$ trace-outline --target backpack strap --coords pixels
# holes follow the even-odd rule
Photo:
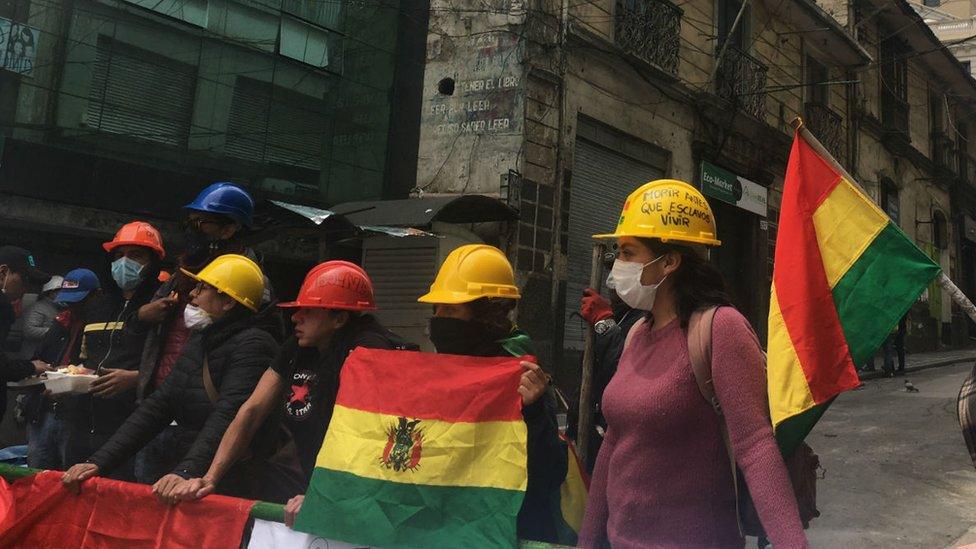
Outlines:
[[[736,517],[740,535],[745,536],[742,524],[741,516],[738,474],[734,453],[724,415],[714,387],[712,372],[712,335],[713,321],[718,307],[712,307],[697,311],[690,317],[687,334],[689,355],[692,371],[700,392],[703,397],[712,407],[718,416],[721,435],[727,451],[732,478],[735,497]]]

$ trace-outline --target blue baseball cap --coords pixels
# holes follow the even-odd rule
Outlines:
[[[71,271],[66,274],[62,283],[60,291],[56,297],[55,301],[61,303],[70,304],[79,302],[85,299],[91,291],[100,288],[100,283],[98,277],[90,269],[79,268]]]

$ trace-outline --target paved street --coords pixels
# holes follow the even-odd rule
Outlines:
[[[818,483],[818,501],[822,516],[814,521],[808,533],[813,546],[825,548],[941,548],[976,542],[976,473],[965,446],[956,418],[956,397],[962,381],[972,366],[971,362],[910,373],[906,376],[921,392],[906,393],[902,378],[868,380],[863,388],[840,396],[807,440],[820,456],[826,477]]]

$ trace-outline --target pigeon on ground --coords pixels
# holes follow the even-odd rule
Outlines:
[[[919,392],[919,389],[914,386],[910,381],[906,379],[904,382],[904,384],[906,392],[910,392],[911,393],[915,392]]]

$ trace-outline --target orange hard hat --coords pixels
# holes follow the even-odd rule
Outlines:
[[[157,279],[160,283],[164,283],[170,280],[172,276],[169,272],[161,270],[158,275]]]
[[[141,221],[134,221],[122,226],[118,231],[112,241],[104,243],[103,247],[108,253],[119,247],[129,245],[146,247],[156,252],[160,259],[165,258],[165,252],[161,235],[157,229],[149,223]]]
[[[329,261],[318,265],[309,271],[300,289],[295,301],[278,304],[279,307],[288,308],[311,307],[355,311],[376,310],[372,283],[365,271],[357,265],[346,261]]]

